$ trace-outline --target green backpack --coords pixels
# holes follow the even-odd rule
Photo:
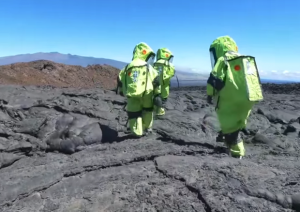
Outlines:
[[[159,75],[161,80],[162,80],[162,85],[167,84],[169,83],[170,79],[174,76],[175,72],[174,68],[166,61],[163,63],[157,63],[157,61],[154,65],[154,67],[157,71],[158,75]]]
[[[238,56],[228,60],[225,54],[225,64],[227,65],[225,86],[227,91],[232,91],[232,95],[236,95],[244,99],[246,94],[247,99],[252,102],[263,101],[263,95],[260,78],[255,59],[253,56],[238,55]]]
[[[134,66],[128,69],[127,70],[127,65],[125,68],[124,75],[125,79],[126,95],[128,97],[143,97],[146,91],[148,79],[149,71],[149,65],[147,64],[143,66]]]

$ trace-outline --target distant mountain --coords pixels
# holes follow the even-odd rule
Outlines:
[[[30,62],[38,60],[47,60],[68,65],[77,65],[85,67],[89,65],[100,64],[105,64],[121,69],[125,67],[127,63],[125,62],[104,58],[99,58],[82,56],[67,54],[63,54],[56,52],[45,53],[39,52],[40,53],[28,54],[23,54],[12,56],[0,57],[0,65],[7,65],[20,62]],[[196,80],[200,80],[207,79],[208,75],[200,74],[196,71],[190,68],[180,67],[176,67],[176,74],[179,80],[189,80],[191,79]]]
[[[98,65],[96,64],[102,65],[104,64],[112,66],[118,69],[121,69],[125,67],[127,63],[125,62],[104,58],[100,58],[90,57],[75,55],[67,54],[63,54],[56,52],[45,53],[39,52],[40,53],[28,54],[23,54],[12,56],[0,57],[0,65],[7,65],[15,63],[24,62],[30,62],[40,60],[47,60],[68,65],[78,65],[84,67],[91,65]],[[175,65],[176,71],[176,75],[171,81],[171,87],[177,87],[179,82],[179,86],[185,86],[206,85],[206,82],[209,76],[209,74],[193,68],[179,66]],[[277,84],[284,83],[292,83],[291,81],[279,80],[262,79],[262,83],[273,83]]]
[[[267,83],[282,84],[288,84],[299,83],[299,81],[295,80],[296,81],[288,80],[282,80],[268,79],[261,79],[261,83]]]
[[[0,65],[7,65],[20,62],[29,62],[39,60],[47,60],[52,61],[58,63],[62,63],[68,65],[77,65],[85,67],[89,65],[100,64],[106,64],[115,67],[119,69],[123,68],[126,64],[125,62],[110,59],[102,58],[88,57],[75,55],[67,54],[62,54],[57,52],[43,53],[39,52],[41,53],[27,54],[16,55],[14,56],[0,57]]]

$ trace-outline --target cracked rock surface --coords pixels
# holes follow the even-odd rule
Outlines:
[[[154,121],[154,133],[139,139],[132,139],[126,133],[127,116],[124,109],[126,105],[125,99],[108,90],[94,89],[78,89],[45,87],[0,85],[0,211],[15,212],[19,211],[30,212],[61,212],[74,211],[87,212],[110,211],[114,212],[141,211],[196,211],[200,212],[267,211],[282,212],[299,211],[300,199],[300,187],[299,183],[300,169],[299,157],[300,113],[299,107],[300,98],[296,90],[284,93],[286,85],[276,86],[276,93],[269,87],[265,88],[265,100],[254,107],[247,129],[243,135],[247,155],[243,160],[227,157],[223,144],[215,141],[219,127],[214,108],[206,103],[205,88],[188,88],[172,90],[167,106],[166,115]]]

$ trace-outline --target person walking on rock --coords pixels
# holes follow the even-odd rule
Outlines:
[[[156,61],[154,64],[154,68],[158,71],[158,74],[160,78],[160,85],[162,101],[162,107],[157,107],[156,110],[156,114],[157,116],[161,116],[165,114],[165,112],[164,108],[166,104],[167,100],[168,96],[169,98],[170,82],[171,78],[175,75],[175,69],[173,64],[172,64],[174,56],[171,51],[166,48],[161,48],[157,50]]]
[[[159,86],[160,84],[158,75],[156,70],[152,67],[155,57],[155,53],[146,43],[142,42],[135,46],[133,53],[133,57],[131,62],[125,68],[120,71],[118,78],[118,89],[121,88],[122,90],[121,95],[127,96],[127,112],[129,125],[132,135],[139,137],[152,132],[153,118],[153,104],[161,102],[160,98],[160,93]]]
[[[231,156],[242,158],[245,154],[245,150],[243,141],[240,137],[240,131],[245,129],[248,118],[255,103],[263,100],[263,96],[262,92],[260,79],[255,59],[254,57],[241,55],[238,52],[238,48],[234,40],[228,36],[223,36],[214,40],[209,49],[211,61],[212,70],[207,81],[207,99],[208,103],[212,104],[212,99],[216,99],[216,112],[220,123],[221,131],[218,137],[222,136]]]

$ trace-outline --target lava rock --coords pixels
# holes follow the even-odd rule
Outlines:
[[[300,174],[299,151],[299,96],[300,90],[298,85],[263,85],[265,100],[255,105],[249,118],[246,130],[241,133],[245,141],[246,155],[242,160],[229,157],[226,153],[223,142],[215,142],[220,128],[214,107],[206,104],[206,87],[190,87],[171,89],[166,106],[166,115],[154,120],[153,133],[139,138],[134,138],[126,134],[127,114],[125,110],[126,100],[111,91],[98,88],[79,89],[53,87],[51,83],[47,86],[32,86],[0,85],[0,211],[12,212],[17,211],[31,212],[50,211],[177,211],[247,211],[299,211],[299,195],[300,185],[298,179]],[[33,68],[44,75],[51,76],[57,74],[61,66],[48,62],[36,62]],[[109,73],[105,71],[99,75],[109,77]],[[96,66],[91,66],[86,69],[98,70]]]

